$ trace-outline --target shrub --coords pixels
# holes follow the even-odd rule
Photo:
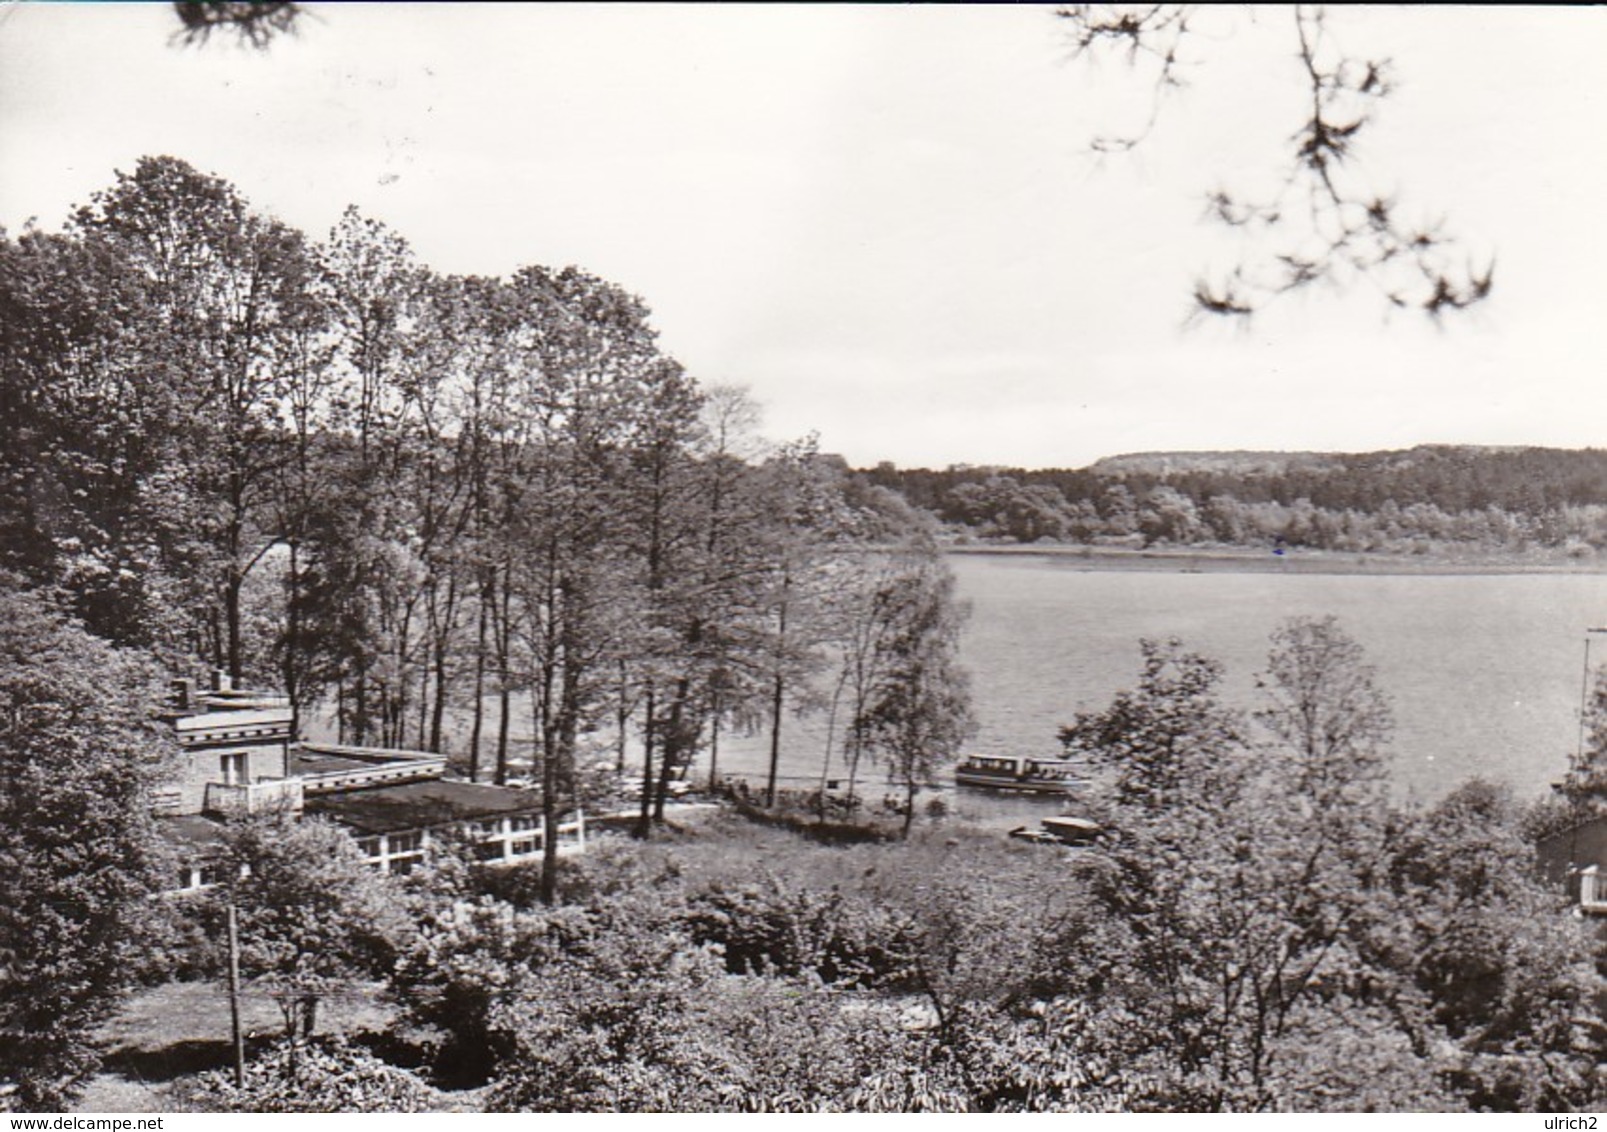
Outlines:
[[[591,931],[584,914],[573,909],[534,914],[485,898],[478,901],[458,901],[440,908],[422,924],[410,947],[400,957],[390,979],[391,991],[411,1023],[432,1028],[444,1037],[436,1058],[436,1070],[455,1080],[484,1080],[512,1048],[510,1036],[498,1022],[500,1006],[519,994],[533,970],[551,962],[565,944]]]
[[[788,976],[810,974],[829,984],[872,987],[894,985],[909,973],[910,957],[900,918],[856,894],[846,894],[836,887],[823,891],[789,887],[773,876],[762,883],[731,886],[717,883],[690,898],[685,922],[694,942],[720,945],[728,972],[735,974],[776,972]]]
[[[232,1069],[203,1072],[182,1095],[182,1099],[198,1111],[225,1112],[321,1113],[332,1112],[432,1112],[440,1109],[440,1095],[410,1072],[388,1064],[339,1037],[320,1037],[296,1050],[285,1040],[246,1065],[243,1088],[235,1086]]]
[[[889,1088],[861,1099],[864,1084],[923,1072],[932,1050],[925,1036],[905,1031],[889,1008],[824,988],[818,981],[725,975],[713,954],[692,950],[666,934],[651,942],[614,936],[605,949],[542,974],[519,1007],[519,1051],[488,1099],[491,1109],[504,1111],[800,1112],[887,1108],[877,1099],[897,1093]]]

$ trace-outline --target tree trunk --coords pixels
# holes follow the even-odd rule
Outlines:
[[[508,776],[509,738],[511,710],[511,582],[505,567],[502,591],[502,602],[498,632],[499,712],[495,775],[494,780],[497,785],[505,785]]]
[[[829,708],[824,753],[818,791],[819,798],[818,811],[820,819],[824,821],[827,815],[827,797],[831,757],[835,734],[835,728],[843,687],[843,681],[839,679],[834,689]]]
[[[484,683],[486,663],[487,632],[491,603],[494,599],[495,589],[494,570],[491,570],[482,582],[479,608],[475,657],[475,670],[471,733],[469,743],[469,778],[471,782],[477,781],[480,773],[481,749],[484,709]]]
[[[435,692],[429,727],[429,739],[426,749],[436,753],[441,753],[443,748],[445,707],[448,694],[448,681],[446,656],[449,643],[443,640],[437,643],[436,650]]]
[[[244,1045],[240,1006],[240,976],[237,905],[231,893],[227,907],[228,992],[231,1016],[231,1032],[234,1057],[234,1081],[236,1088],[243,1088],[245,1060]]]
[[[243,653],[241,637],[242,633],[242,622],[241,600],[244,578],[231,564],[225,591],[225,619],[227,638],[227,670],[235,687],[240,687],[242,683]]]
[[[653,822],[662,826],[671,774],[680,758],[689,746],[684,730],[686,725],[685,708],[689,687],[689,680],[683,676],[677,683],[675,695],[662,744],[663,755],[660,764],[660,771],[654,792]]]
[[[289,545],[289,565],[287,581],[288,596],[287,605],[285,656],[282,669],[286,694],[291,708],[291,736],[299,735],[301,700],[299,681],[300,625],[299,590],[300,579],[298,542],[293,538]]]
[[[847,745],[848,755],[848,785],[847,804],[851,815],[856,806],[857,773],[862,753],[861,742],[857,734],[850,730],[850,739]]]
[[[444,718],[448,691],[448,667],[447,658],[451,651],[452,641],[452,628],[458,600],[457,579],[455,575],[449,578],[445,612],[435,632],[435,655],[436,659],[434,703],[430,723],[428,750],[440,754],[443,749]]]
[[[628,726],[631,712],[630,708],[627,663],[622,659],[619,663],[620,676],[616,712],[616,719],[618,731],[617,744],[617,771],[622,777],[626,769],[628,738]]]
[[[656,735],[656,698],[654,685],[650,680],[645,697],[646,718],[644,728],[643,780],[641,789],[640,812],[635,835],[639,839],[646,839],[650,836],[653,770],[653,759]]]
[[[719,696],[717,692],[711,714],[710,745],[710,756],[708,780],[708,788],[712,791],[718,788],[719,781],[718,764],[719,742],[721,726],[721,705]]]
[[[772,699],[771,744],[766,793],[766,808],[773,808],[775,803],[779,762],[781,721],[783,716],[785,686],[782,668],[788,623],[788,601],[791,583],[790,574],[784,567],[782,577],[781,598],[778,614],[774,679]]]
[[[366,664],[358,670],[353,693],[354,699],[352,731],[354,740],[357,745],[366,745],[369,739],[371,723],[368,702],[368,685]]]
[[[425,741],[430,713],[430,691],[432,670],[431,657],[433,645],[427,638],[421,645],[423,652],[422,662],[420,666],[418,685],[419,700],[418,705],[416,744],[419,749],[431,749]],[[404,742],[402,746],[409,745]]]
[[[772,699],[771,739],[765,805],[770,808],[774,807],[776,799],[780,746],[781,723],[784,705],[784,679],[779,670],[774,677]]]
[[[499,715],[495,767],[493,782],[499,786],[505,786],[508,780],[511,712],[511,691],[508,685],[507,670],[504,666],[498,697]]]
[[[562,684],[557,725],[552,730],[555,739],[543,769],[543,817],[545,832],[543,844],[543,868],[541,882],[541,897],[544,904],[551,906],[557,902],[557,881],[559,870],[559,823],[561,812],[557,803],[560,784],[560,772],[565,762],[573,759],[578,728],[579,704],[579,679],[572,663],[566,663]]]

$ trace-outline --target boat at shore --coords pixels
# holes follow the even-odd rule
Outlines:
[[[955,770],[955,783],[960,786],[1045,793],[1066,793],[1073,789],[1076,781],[1074,763],[1068,760],[1021,756],[973,755],[964,759]]]
[[[1090,819],[1067,815],[1042,819],[1039,829],[1034,830],[1024,826],[1011,830],[1008,835],[1012,838],[1034,843],[1067,846],[1085,846],[1095,841],[1102,831],[1100,826]]]

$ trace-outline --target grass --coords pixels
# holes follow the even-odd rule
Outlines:
[[[171,1111],[173,1107],[169,1086],[178,1079],[232,1064],[232,1035],[226,986],[217,982],[183,982],[164,985],[136,993],[100,1031],[107,1051],[104,1069],[90,1083],[76,1109],[93,1112]],[[395,1010],[383,997],[380,984],[356,984],[346,993],[330,997],[320,1005],[319,1030],[328,1033],[385,1033],[393,1027]],[[273,1039],[283,1028],[279,1008],[267,994],[246,990],[242,992],[241,1021],[249,1047]]]
[[[937,823],[917,822],[908,841],[823,841],[804,829],[756,821],[731,808],[702,815],[702,820],[644,843],[620,839],[578,860],[579,870],[569,876],[581,886],[607,890],[611,882],[638,888],[698,890],[711,884],[734,885],[774,875],[803,890],[852,892],[876,883],[870,879],[899,871],[934,875],[962,868],[1003,876],[1051,878],[1064,870],[1062,856],[953,819]]]

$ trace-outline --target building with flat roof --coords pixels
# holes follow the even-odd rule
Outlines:
[[[207,692],[197,694],[192,681],[179,681],[170,720],[180,748],[179,768],[170,784],[157,792],[154,802],[161,829],[180,862],[176,891],[197,890],[216,883],[225,821],[240,815],[275,812],[322,817],[347,830],[373,868],[401,875],[423,863],[433,841],[468,842],[486,863],[513,862],[542,855],[546,834],[538,792],[448,779],[444,755],[419,751],[304,743],[293,733],[293,714],[287,700],[270,693],[233,689],[221,673]],[[578,811],[556,828],[560,854],[581,853],[585,843],[584,815]]]

